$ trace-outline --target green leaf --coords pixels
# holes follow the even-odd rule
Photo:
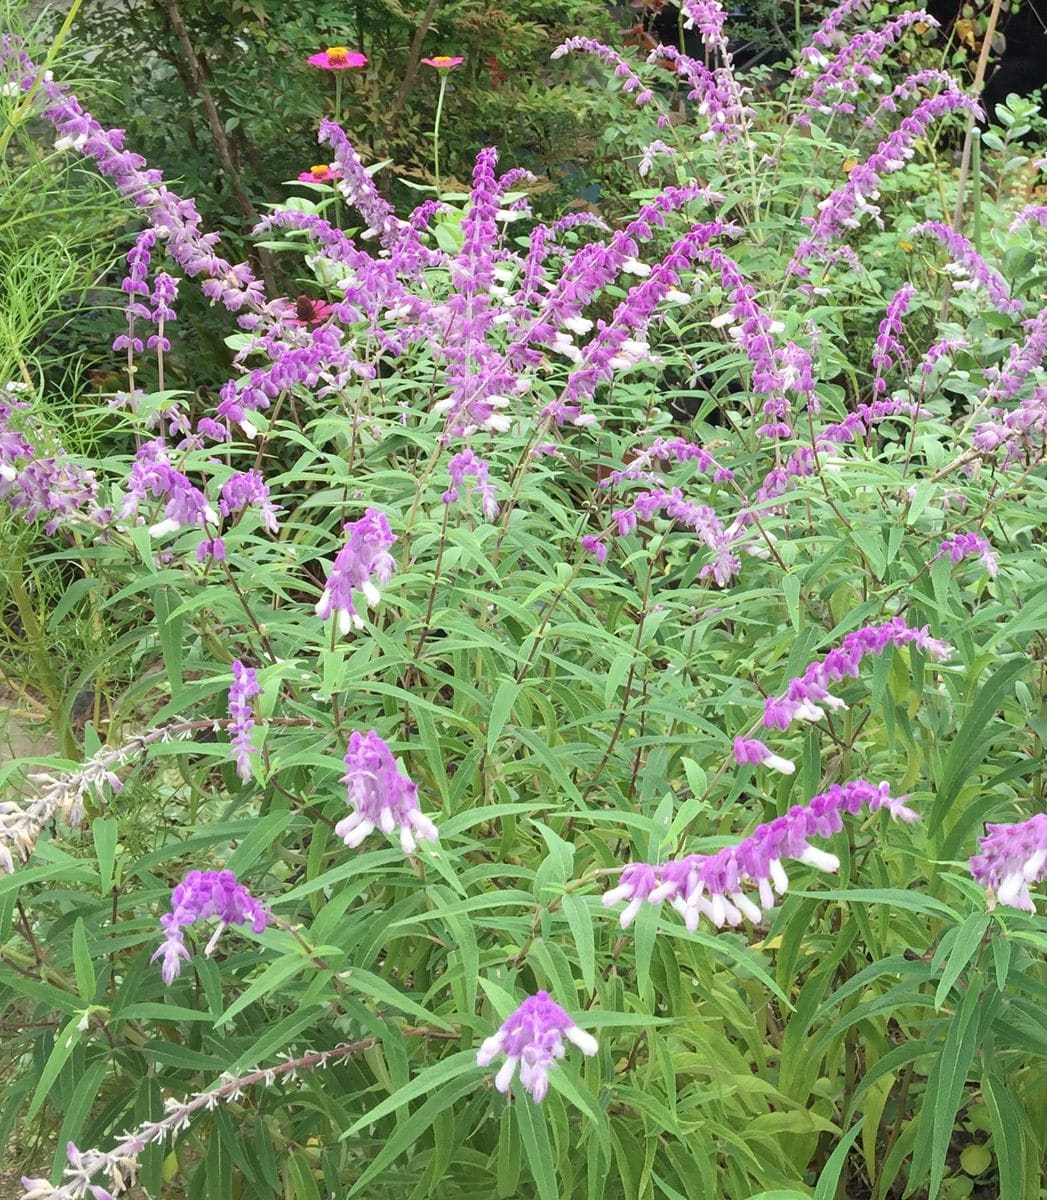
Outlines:
[[[382,1148],[374,1159],[357,1179],[348,1193],[350,1197],[358,1194],[361,1189],[384,1171],[401,1154],[421,1144],[423,1135],[443,1113],[447,1112],[457,1100],[475,1087],[475,1081],[468,1078],[458,1078],[445,1084],[420,1107],[398,1123],[392,1134],[382,1140]]]
[[[302,1150],[296,1150],[289,1155],[287,1160],[285,1177],[289,1186],[293,1200],[321,1200],[321,1193],[312,1173],[308,1158]]]
[[[213,1022],[215,1026],[230,1022],[237,1015],[252,1004],[277,990],[286,982],[305,969],[314,965],[311,961],[300,953],[291,953],[270,964],[256,980]]]
[[[469,1072],[478,1072],[475,1049],[457,1052],[423,1070],[408,1083],[368,1112],[341,1135],[342,1140],[355,1134],[365,1127],[378,1121],[388,1114],[396,1111],[414,1099],[431,1091],[440,1086]]]
[[[507,721],[520,690],[520,685],[514,679],[506,678],[500,682],[491,705],[487,728],[486,745],[488,755],[492,754]]]
[[[571,893],[564,893],[561,902],[564,914],[575,943],[579,967],[585,987],[590,993],[596,989],[596,965],[594,930],[591,908],[584,898]]]
[[[514,1104],[521,1140],[524,1160],[534,1179],[540,1200],[561,1200],[554,1167],[554,1158],[544,1114],[541,1107],[533,1102],[521,1090],[521,1095],[514,1097]]]
[[[99,890],[104,895],[109,895],[113,886],[115,861],[118,836],[118,823],[114,818],[104,817],[96,817],[91,824],[91,830],[99,871]]]
[[[1027,1193],[1024,1184],[1024,1163],[1025,1159],[1023,1125],[1021,1111],[1009,1085],[1002,1081],[993,1072],[987,1072],[982,1079],[982,1094],[988,1110],[992,1133],[992,1146],[999,1173],[999,1200],[1023,1200]]]
[[[41,1073],[26,1115],[26,1121],[32,1120],[39,1110],[73,1051],[82,1038],[83,1034],[80,1025],[82,1018],[78,1015],[71,1019],[56,1036],[53,1048]]]
[[[940,829],[963,784],[981,761],[988,746],[1005,728],[992,719],[1002,700],[1013,690],[1014,681],[1028,668],[1028,659],[1019,657],[1005,661],[983,684],[960,729],[954,738],[942,769],[935,802],[927,819],[928,831],[933,834]]]
[[[958,929],[947,964],[943,972],[935,994],[934,1005],[936,1010],[940,1010],[961,973],[978,951],[984,934],[992,919],[985,913],[971,913]]]
[[[96,988],[96,978],[83,919],[78,917],[74,925],[72,939],[72,950],[75,976],[80,997],[89,1005],[93,1000]]]
[[[813,1200],[834,1200],[842,1171],[848,1155],[864,1124],[864,1116],[851,1127],[843,1138],[838,1142],[820,1174],[814,1191]]]

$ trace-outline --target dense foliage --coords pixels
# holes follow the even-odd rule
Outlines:
[[[1047,870],[1044,507],[1047,406],[1043,161],[1021,148],[1036,106],[1015,100],[966,181],[949,148],[970,139],[978,103],[936,67],[905,75],[929,18],[845,1],[814,31],[790,78],[756,94],[735,73],[722,8],[690,0],[709,61],[664,48],[648,64],[577,34],[555,53],[593,53],[615,81],[598,102],[622,169],[636,173],[617,228],[582,210],[543,223],[528,200],[533,178],[480,149],[467,196],[447,189],[401,217],[336,121],[318,127],[330,177],[260,219],[255,242],[292,286],[276,296],[249,264],[227,260],[196,212],[9,36],[0,44],[9,145],[30,132],[106,177],[139,231],[127,256],[124,390],[79,397],[72,431],[66,398],[11,370],[0,404],[0,496],[6,504],[4,620],[13,688],[47,712],[62,753],[0,766],[0,991],[4,1036],[2,1136],[48,1149],[26,1168],[26,1200],[106,1200],[136,1182],[152,1197],[703,1197],[1043,1197],[1047,925],[1033,907]],[[196,285],[223,320],[235,370],[216,393],[192,384],[193,343],[179,345],[181,299]],[[452,85],[471,65],[435,64],[429,82]]]

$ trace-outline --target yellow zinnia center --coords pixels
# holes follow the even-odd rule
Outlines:
[[[344,47],[329,47],[327,51],[328,60],[332,63],[344,63],[348,61],[348,50]]]
[[[310,169],[310,174],[319,179],[323,179],[329,171],[329,167],[328,164],[315,164]]]
[[[452,56],[434,56],[432,60],[435,63],[444,64],[453,61]]]

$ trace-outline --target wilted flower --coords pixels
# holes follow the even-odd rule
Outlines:
[[[495,1077],[496,1090],[507,1093],[519,1067],[520,1082],[536,1102],[541,1102],[548,1090],[548,1074],[555,1061],[565,1056],[564,1038],[576,1045],[587,1057],[596,1054],[598,1047],[595,1037],[577,1026],[565,1011],[543,990],[525,1000],[501,1025],[495,1034],[484,1040],[477,1054],[477,1065],[484,1068],[502,1054],[506,1057]]]
[[[428,58],[422,58],[420,62],[438,70],[450,70],[460,65],[465,59],[460,56],[449,56],[441,55]]]
[[[1020,824],[987,824],[987,835],[979,839],[981,854],[970,858],[970,868],[974,879],[988,891],[990,908],[997,902],[1031,912],[1036,910],[1029,893],[1029,884],[1047,879],[1047,813],[1040,813]]]
[[[344,47],[336,46],[309,56],[306,62],[316,67],[328,70],[340,70],[363,67],[368,61],[367,56],[359,52],[351,51]]]
[[[408,777],[400,773],[389,747],[372,729],[366,734],[352,732],[344,762],[347,769],[342,781],[347,785],[347,802],[354,811],[335,825],[335,833],[350,847],[355,847],[377,828],[389,835],[399,828],[401,846],[405,854],[414,852],[418,840],[437,841],[438,832],[434,824],[418,810],[417,785]]]
[[[381,597],[371,577],[381,584],[389,582],[396,565],[388,550],[397,540],[384,513],[369,507],[362,518],[343,527],[348,539],[336,557],[320,600],[316,606],[316,614],[325,621],[335,612],[339,613],[339,630],[345,635],[353,628],[363,628],[364,623],[354,604],[353,590],[360,592],[367,606],[376,606]]]
[[[160,917],[165,939],[150,961],[162,958],[162,974],[165,984],[170,985],[180,973],[180,960],[190,957],[183,938],[183,928],[202,920],[217,916],[219,924],[205,949],[206,956],[212,953],[223,930],[228,924],[250,924],[254,932],[261,933],[270,921],[268,914],[237,880],[233,871],[190,871],[171,893],[171,911]]]
[[[744,917],[753,922],[761,921],[763,911],[774,907],[776,895],[784,894],[789,882],[781,861],[789,857],[824,871],[835,872],[840,864],[836,856],[810,845],[811,837],[826,837],[842,829],[841,812],[857,813],[864,805],[872,811],[886,807],[893,817],[908,822],[918,819],[916,813],[904,806],[904,798],[891,797],[888,783],[873,785],[861,779],[833,787],[801,806],[793,806],[785,815],[758,827],[747,838],[710,856],[695,854],[660,864],[630,864],[621,871],[620,884],[603,895],[603,904],[608,906],[627,901],[619,922],[624,929],[631,924],[645,901],[656,905],[668,900],[683,917],[688,930],[695,931],[702,915],[717,927],[739,925]],[[754,885],[758,890],[759,906],[741,889]]]

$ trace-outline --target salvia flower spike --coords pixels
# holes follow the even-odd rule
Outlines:
[[[413,853],[419,840],[434,842],[439,838],[436,826],[419,810],[416,784],[408,777],[400,773],[390,748],[375,731],[364,733],[353,731],[344,760],[346,770],[343,780],[347,787],[347,801],[352,811],[335,826],[335,833],[350,847],[355,847],[377,829],[389,835],[399,829],[400,843],[405,854]]]
[[[504,1060],[495,1077],[495,1088],[502,1093],[508,1092],[518,1069],[520,1082],[535,1102],[541,1102],[548,1090],[549,1071],[565,1053],[565,1038],[591,1057],[598,1051],[598,1044],[592,1035],[578,1027],[565,1011],[543,990],[528,998],[502,1023],[497,1032],[483,1042],[477,1054],[477,1065],[483,1068],[504,1054]]]
[[[388,551],[397,539],[392,531],[387,517],[379,510],[368,508],[363,517],[344,526],[347,540],[335,559],[320,600],[316,606],[316,613],[324,621],[337,612],[340,632],[345,636],[352,628],[363,629],[364,623],[354,603],[354,591],[359,592],[366,606],[376,606],[381,598],[374,581],[380,584],[388,582],[395,569],[395,563]]]
[[[1012,824],[987,824],[987,835],[979,839],[981,853],[970,859],[970,870],[975,880],[987,890],[990,909],[997,903],[1031,912],[1036,910],[1029,892],[1029,884],[1047,879],[1047,813],[1040,813],[1024,822]]]
[[[238,777],[247,782],[252,776],[251,755],[257,752],[251,744],[251,735],[254,725],[254,716],[251,702],[260,692],[255,669],[246,666],[237,659],[232,664],[233,683],[229,691],[230,733]]]
[[[822,661],[811,663],[801,676],[791,679],[785,692],[778,696],[769,696],[765,703],[764,724],[767,729],[786,730],[794,720],[818,720],[823,717],[825,708],[846,708],[845,703],[829,691],[830,685],[848,677],[857,678],[861,661],[866,655],[881,655],[889,645],[903,646],[910,643],[940,662],[949,656],[951,648],[948,644],[930,636],[926,626],[918,629],[908,626],[902,617],[897,616],[880,625],[864,627],[847,634],[840,645],[829,652]]]
[[[703,916],[716,928],[739,925],[744,918],[757,923],[787,889],[788,878],[783,865],[784,859],[795,859],[823,871],[834,872],[840,867],[836,856],[810,844],[813,837],[824,838],[843,829],[841,815],[868,807],[871,812],[885,807],[894,818],[909,822],[918,819],[916,813],[905,806],[903,798],[892,797],[888,783],[875,784],[859,779],[829,789],[771,822],[759,825],[748,837],[709,856],[697,854],[659,864],[633,863],[622,869],[619,885],[606,892],[601,900],[606,907],[627,901],[619,920],[623,929],[630,925],[645,902],[657,905],[667,900],[682,916],[688,929],[694,932]],[[744,891],[755,886],[759,903]]]
[[[183,929],[197,921],[217,917],[219,923],[205,950],[207,956],[212,953],[224,928],[231,924],[249,924],[255,933],[261,933],[270,921],[269,915],[236,879],[236,875],[230,871],[207,870],[203,871],[190,871],[171,893],[171,911],[161,917],[164,940],[150,960],[162,959],[162,974],[165,984],[170,985],[181,972],[181,960],[188,960],[190,956],[184,941]]]

